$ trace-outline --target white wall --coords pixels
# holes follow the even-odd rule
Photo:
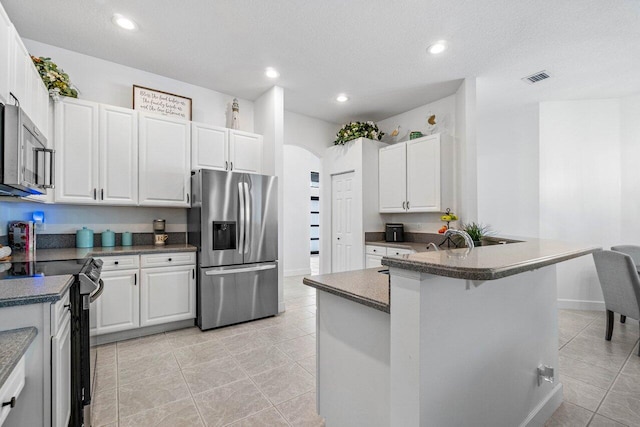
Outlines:
[[[640,168],[638,164],[640,157],[640,94],[621,99],[621,170],[622,192],[621,209],[623,224],[623,230],[620,243],[625,244],[640,244],[640,221],[635,220],[640,217]]]
[[[279,264],[278,268],[279,312],[285,311],[283,291],[283,265],[284,243],[283,236],[284,228],[283,223],[284,219],[283,166],[284,122],[284,93],[282,87],[274,86],[255,101],[255,132],[263,135],[263,174],[278,176],[278,254]]]
[[[49,57],[70,76],[71,81],[80,91],[79,98],[128,108],[132,108],[132,85],[137,85],[172,93],[191,98],[193,121],[203,122],[214,125],[230,127],[230,106],[234,96],[126,66],[24,38],[24,42],[31,55]],[[253,102],[239,98],[240,110],[240,129],[252,132],[254,128]]]
[[[285,204],[284,217],[284,242],[283,263],[285,276],[306,275],[311,274],[310,265],[310,199],[311,195],[310,176],[311,171],[320,171],[321,165],[320,158],[304,148],[292,145],[284,145],[284,200]]]
[[[186,215],[184,209],[176,208],[149,208],[127,207],[82,206],[59,204],[50,205],[30,202],[14,201],[1,201],[0,206],[0,230],[4,236],[7,232],[7,222],[17,220],[31,220],[33,211],[43,211],[45,215],[45,229],[38,231],[45,234],[61,234],[74,233],[83,226],[93,229],[96,233],[104,231],[108,228],[119,233],[124,231],[137,232],[152,232],[152,220],[158,218],[167,220],[167,232],[186,232]]]
[[[409,131],[420,131],[427,134],[427,119],[429,115],[436,114],[438,127],[433,131],[447,136],[447,140],[454,144],[464,143],[455,139],[456,125],[456,94],[444,98],[383,120],[377,123],[380,129],[386,134],[383,138],[383,142],[394,143],[409,140]],[[399,222],[405,224],[405,231],[416,232],[436,232],[442,225],[440,219],[441,213],[416,213],[404,214],[382,214],[383,222]],[[396,138],[390,138],[390,133],[400,124],[400,133]],[[451,163],[451,167],[455,169],[455,160]],[[456,206],[451,207],[455,212]],[[444,210],[450,206],[444,206]]]
[[[621,145],[621,102],[617,99],[602,100],[543,102],[540,106],[540,237],[598,245],[607,248],[621,242],[621,229],[622,219],[627,217],[621,211],[622,202]],[[561,307],[592,309],[602,308],[602,296],[593,261],[590,256],[558,264],[558,299]]]
[[[284,111],[284,145],[296,145],[304,148],[318,157],[322,157],[327,147],[332,147],[339,125],[288,111]]]
[[[484,103],[482,84],[478,81],[477,155],[477,179],[478,221],[489,225],[497,234],[538,237],[539,233],[539,109],[538,103],[530,103],[496,109]]]

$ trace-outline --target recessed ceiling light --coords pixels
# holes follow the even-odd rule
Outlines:
[[[138,28],[136,23],[132,20],[120,14],[114,14],[112,18],[112,22],[118,26],[122,28],[127,30],[132,31],[136,30]]]
[[[348,96],[347,96],[344,94],[340,94],[336,97],[336,101],[341,102],[341,103],[345,102],[349,100]]]
[[[275,69],[271,67],[267,67],[265,71],[265,75],[270,78],[276,78],[280,76],[280,73]]]
[[[439,54],[443,52],[447,49],[447,42],[444,40],[440,40],[433,44],[428,47],[427,50],[430,54],[435,54],[433,55]]]

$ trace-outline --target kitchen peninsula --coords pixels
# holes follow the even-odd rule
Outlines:
[[[327,426],[542,426],[562,402],[562,385],[558,380],[558,340],[556,274],[555,264],[598,251],[598,247],[545,240],[531,239],[525,242],[419,253],[383,258],[382,264],[389,267],[389,275],[379,273],[379,268],[307,277],[304,283],[317,289],[317,392],[318,413],[325,418]],[[554,383],[538,375],[538,368],[546,365],[555,369]]]

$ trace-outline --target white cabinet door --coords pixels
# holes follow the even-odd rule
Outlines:
[[[31,100],[29,92],[29,76],[30,76],[27,59],[30,58],[27,50],[14,27],[12,27],[10,37],[10,46],[12,70],[10,79],[10,91],[18,100],[20,105],[27,114],[30,115],[30,106]],[[11,98],[8,103],[14,103]]]
[[[139,281],[137,268],[132,270],[112,271],[102,271],[101,278],[104,283],[104,291],[95,302],[95,332],[97,335],[121,331],[136,328],[140,326],[139,305]]]
[[[11,82],[12,68],[12,53],[10,48],[11,44],[12,28],[12,24],[0,3],[0,102],[4,104],[9,103],[9,95]]]
[[[199,123],[192,123],[191,137],[192,135],[191,146],[192,153],[191,168],[193,170],[202,169],[229,170],[229,138],[228,129]]]
[[[189,266],[178,266],[141,269],[141,309],[140,314],[141,326],[146,326],[196,318],[195,305],[196,300],[195,289],[195,265]]]
[[[139,195],[140,205],[147,206],[160,206],[189,207],[190,175],[190,122],[161,116],[141,113],[139,117]]]
[[[51,385],[52,391],[51,395],[52,423],[52,427],[67,427],[69,423],[71,407],[71,313],[66,311],[66,317],[57,333],[51,340]]]
[[[365,261],[365,267],[368,268],[378,267],[382,267],[381,260],[382,260],[382,256],[376,255],[366,254]]]
[[[229,130],[229,146],[230,154],[229,158],[230,164],[230,170],[240,172],[253,173],[262,174],[263,152],[263,137],[260,135],[234,130]]]
[[[406,212],[406,168],[407,160],[406,143],[398,143],[379,149],[379,212]]]
[[[408,212],[438,212],[441,210],[440,201],[440,139],[438,134],[432,136],[418,139],[407,142],[407,202]]]
[[[137,205],[138,201],[138,129],[137,112],[129,109],[106,105],[100,105],[99,110],[100,181],[99,179],[100,202],[112,205]]]
[[[71,99],[55,103],[55,128],[56,172],[55,203],[63,203],[98,204],[98,179],[99,175],[98,146],[98,104],[90,102]]]

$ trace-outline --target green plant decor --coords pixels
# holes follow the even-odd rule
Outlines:
[[[337,133],[337,137],[333,145],[342,145],[351,140],[362,137],[374,140],[381,140],[384,133],[380,131],[377,125],[371,121],[365,122],[351,122],[342,126]]]
[[[51,58],[39,57],[31,56],[32,60],[51,96],[54,98],[59,95],[76,98],[78,95],[77,90],[73,88],[68,75],[53,62],[52,63]]]
[[[491,230],[490,227],[480,223],[472,222],[470,223],[462,223],[462,230],[468,233],[474,242],[481,242],[482,238],[491,234]]]

